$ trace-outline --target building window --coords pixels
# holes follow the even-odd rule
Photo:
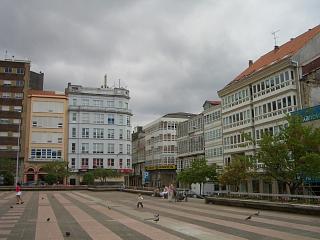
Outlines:
[[[90,119],[89,118],[89,114],[87,113],[82,113],[81,116],[82,123],[89,123]]]
[[[119,129],[119,139],[123,139],[123,129]]]
[[[93,158],[93,166],[94,170],[96,168],[103,168],[103,159],[101,158]]]
[[[131,154],[131,145],[129,144],[127,144],[127,154]]]
[[[95,123],[98,124],[103,124],[104,122],[104,114],[100,114],[96,113],[95,116]]]
[[[7,92],[3,92],[2,94],[2,98],[11,98],[11,93]]]
[[[127,130],[127,140],[130,140],[131,138],[131,134],[130,130]]]
[[[127,159],[127,168],[131,168],[130,167],[131,162],[130,159]]]
[[[108,139],[114,139],[114,129],[108,129]]]
[[[108,153],[114,153],[114,144],[112,143],[108,143]]]
[[[72,138],[76,138],[76,128],[72,128]]]
[[[89,128],[82,128],[82,138],[89,138]]]
[[[103,139],[104,137],[104,129],[102,128],[94,128],[93,131],[93,138],[98,139]]]
[[[5,67],[5,73],[12,73],[12,68],[10,67]]]
[[[81,168],[83,169],[87,169],[88,167],[89,159],[87,158],[82,158],[81,161]]]
[[[114,107],[114,101],[107,101],[107,107]]]
[[[114,167],[114,159],[113,158],[109,158],[108,161],[108,167]]]
[[[119,167],[120,169],[123,168],[123,159],[119,159]]]
[[[72,105],[75,106],[77,105],[77,100],[78,99],[74,98],[72,100]]]
[[[119,115],[118,117],[119,121],[119,125],[123,125],[124,123],[124,116],[123,115]]]
[[[103,105],[103,101],[101,100],[93,100],[94,106],[97,107],[101,107],[102,109]]]
[[[89,143],[82,143],[81,148],[81,152],[84,153],[89,153]]]
[[[119,154],[123,154],[123,144],[119,144]]]
[[[103,152],[104,148],[103,143],[93,143],[93,153],[98,154],[102,154],[104,151]]]
[[[89,99],[82,99],[82,105],[85,106],[89,106]]]
[[[72,121],[75,122],[77,121],[77,113],[72,113]]]
[[[24,74],[24,68],[17,68],[17,74]]]
[[[130,126],[130,116],[127,116],[126,118],[127,122],[127,126]]]
[[[119,101],[119,108],[123,108],[123,102],[121,101]]]
[[[72,143],[71,146],[71,152],[74,153],[76,152],[76,143]]]
[[[76,162],[75,158],[71,158],[71,168],[74,169],[75,169],[75,160]]]
[[[15,93],[15,96],[13,96],[17,99],[22,99],[23,97],[23,93]]]
[[[109,124],[113,125],[114,123],[114,115],[112,114],[108,114],[108,124]]]

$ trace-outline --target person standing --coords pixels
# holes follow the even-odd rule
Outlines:
[[[16,204],[22,204],[24,203],[21,198],[22,193],[21,190],[21,184],[18,182],[16,186]]]
[[[139,208],[141,206],[143,209],[143,196],[139,193],[138,197],[137,208]]]

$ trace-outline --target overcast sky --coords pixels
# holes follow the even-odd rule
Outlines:
[[[205,100],[218,100],[217,91],[221,89],[247,67],[249,59],[256,59],[273,48],[274,42],[272,32],[277,30],[277,41],[279,46],[320,23],[320,0],[213,0],[209,1],[195,0],[102,0],[98,1],[92,0],[83,1],[79,0],[46,0],[30,1],[0,0],[0,57],[4,58],[6,49],[9,55],[21,59],[28,59],[32,61],[31,70],[45,72],[45,89],[63,91],[69,82],[86,86],[99,87],[103,82],[104,75],[108,74],[108,85],[112,87],[121,79],[121,85],[129,88],[131,97],[130,104],[134,114],[133,126],[144,125],[167,113],[174,112],[185,112],[200,113]]]

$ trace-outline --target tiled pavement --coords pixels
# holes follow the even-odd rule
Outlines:
[[[0,192],[0,239],[44,239],[106,239],[110,240],[127,239],[143,240],[148,239],[160,240],[165,239],[217,239],[221,240],[230,239],[249,239],[253,240],[268,239],[307,240],[320,239],[320,218],[313,216],[267,211],[261,211],[259,216],[255,216],[248,220],[244,218],[257,211],[251,209],[221,206],[222,205],[206,205],[202,200],[192,199],[188,202],[169,202],[163,199],[145,196],[143,209],[136,209],[136,203],[137,195],[128,193],[115,192],[62,191],[58,192],[42,191],[44,192],[24,192],[23,196],[24,204],[16,206],[14,192]],[[159,222],[155,222],[151,219],[156,212],[160,215]],[[70,236],[65,235],[69,232]]]

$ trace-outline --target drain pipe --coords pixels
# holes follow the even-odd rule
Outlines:
[[[302,109],[302,98],[301,94],[302,95],[301,91],[300,80],[299,68],[299,64],[298,61],[292,60],[290,61],[296,65],[296,70],[297,82],[298,88],[299,102],[300,104],[299,109]]]

